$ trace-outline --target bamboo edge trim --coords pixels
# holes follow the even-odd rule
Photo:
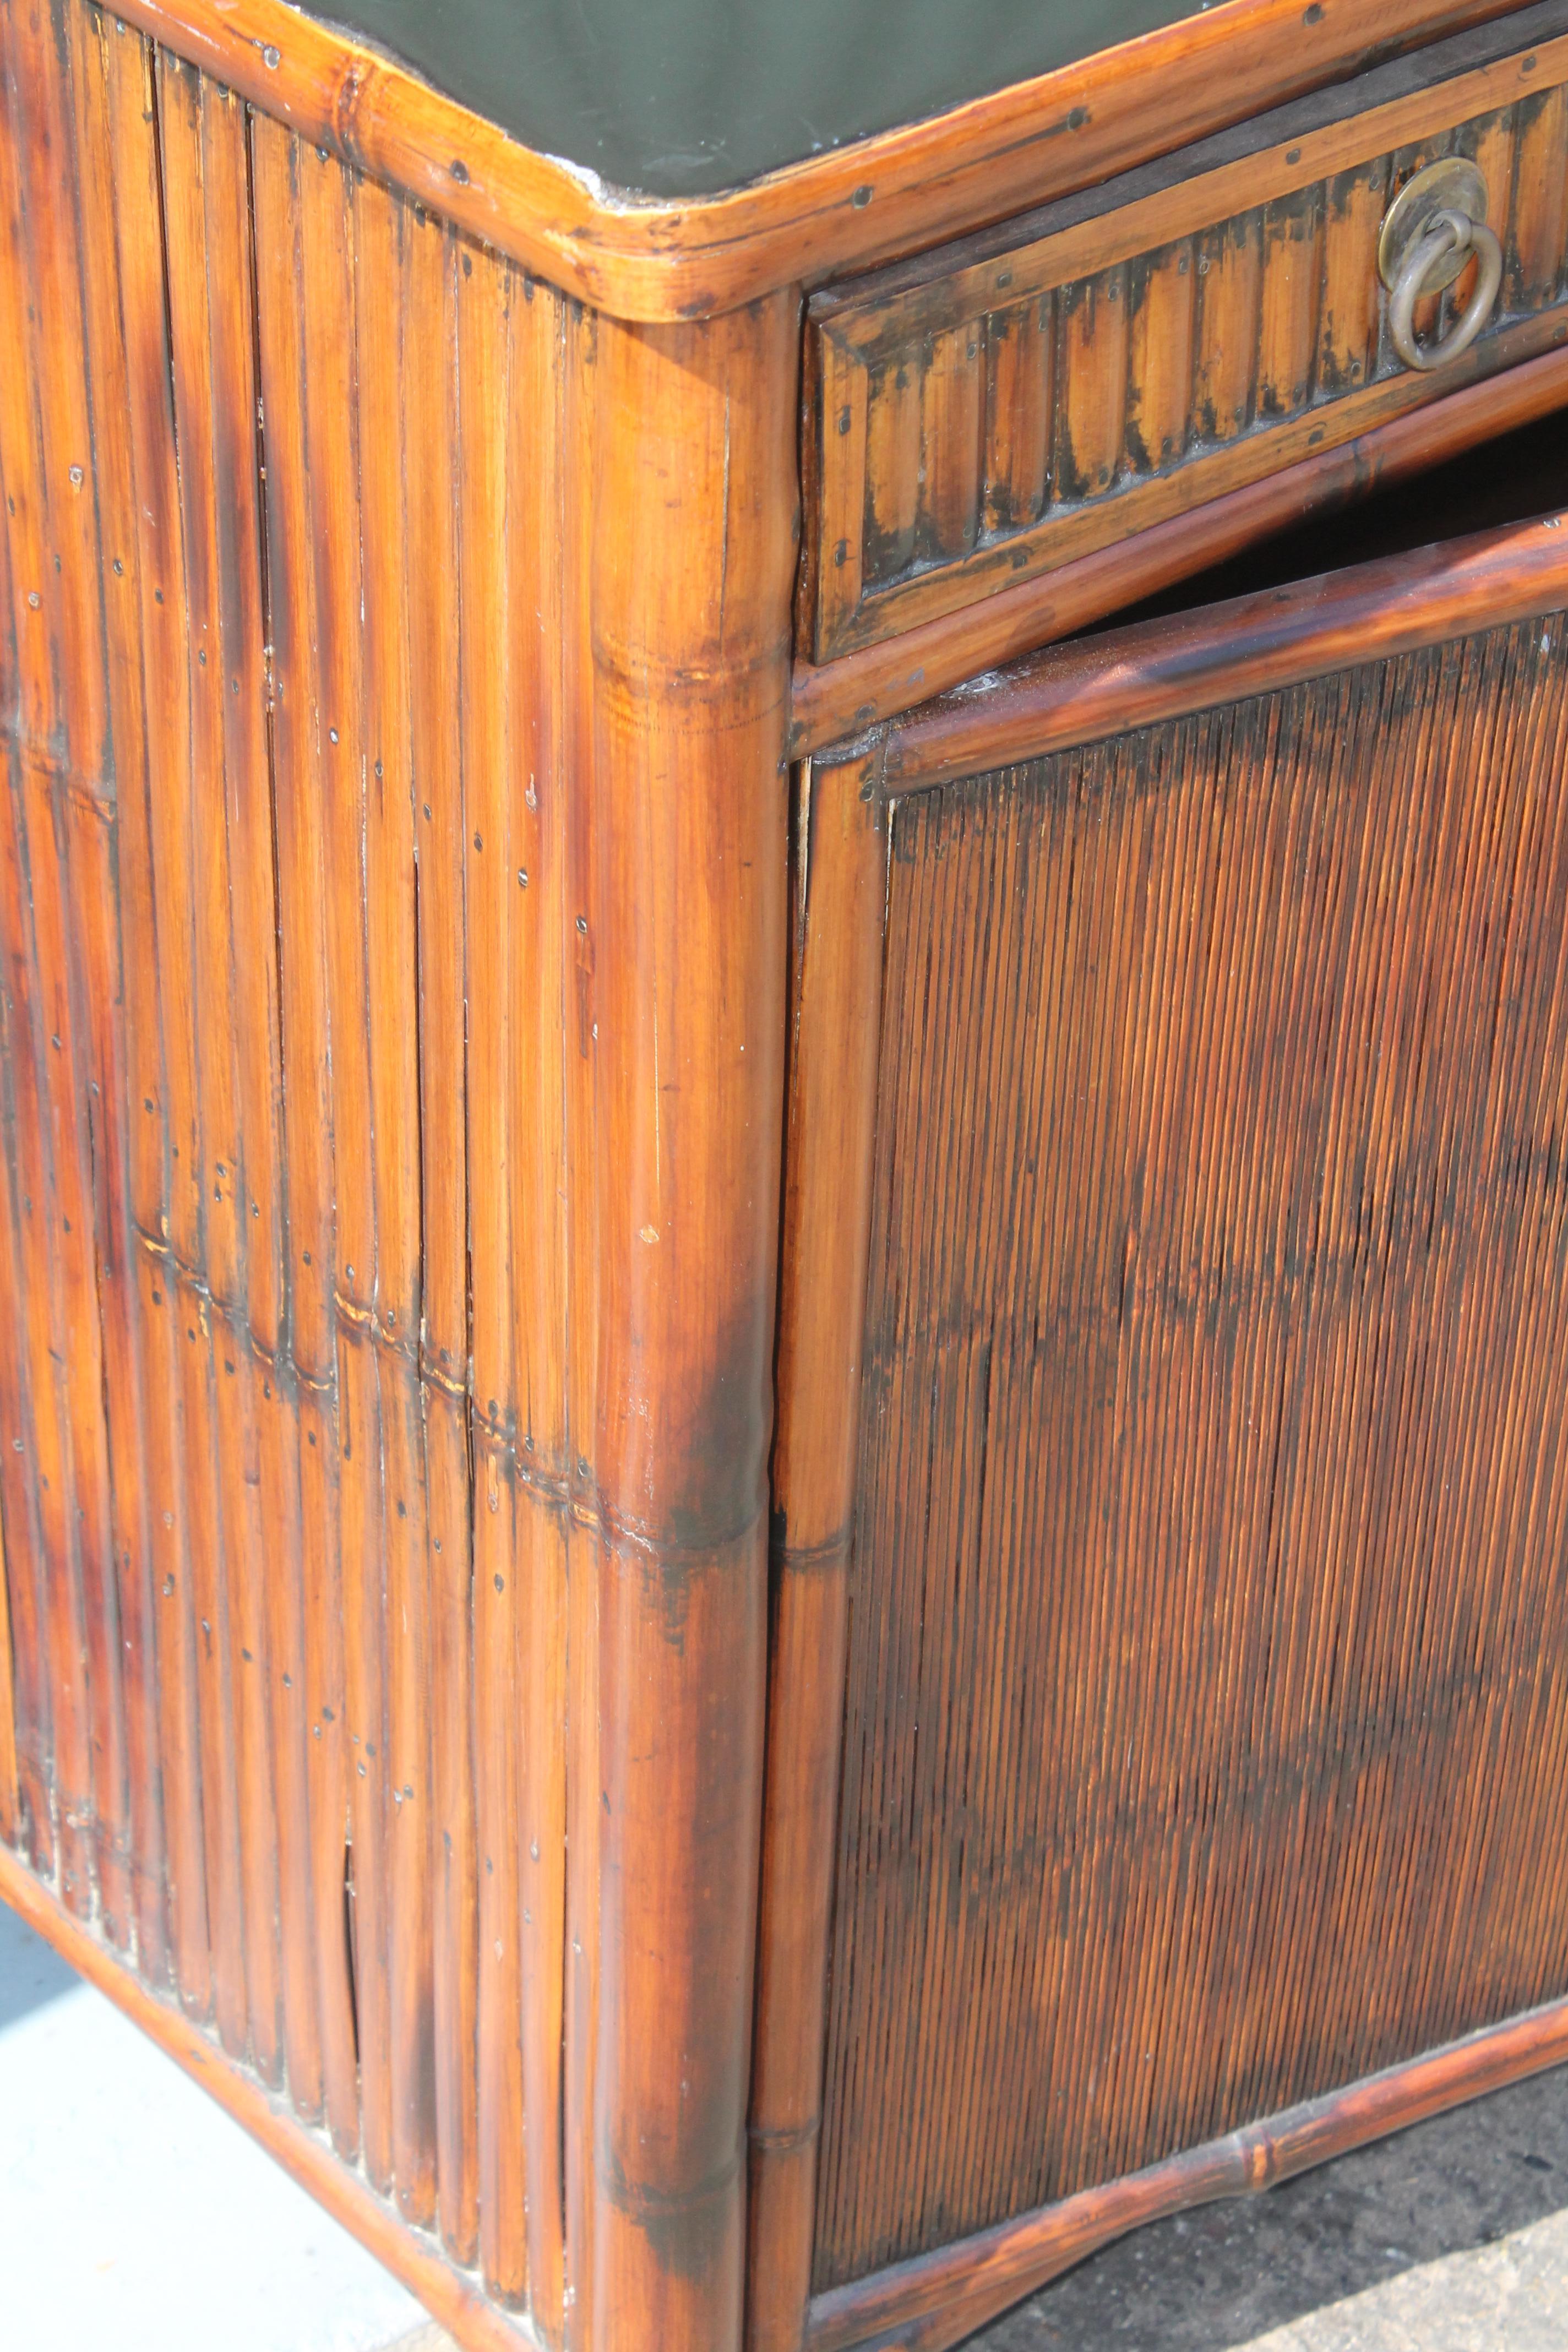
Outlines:
[[[1568,599],[1568,514],[1558,513],[1224,601],[1193,613],[1178,613],[1046,651],[973,682],[888,725],[881,737],[880,787],[888,798],[1099,740],[1375,659],[1382,660],[1552,609]]]
[[[938,2352],[1132,2228],[1226,2197],[1255,2194],[1400,2129],[1568,2061],[1568,1998],[1524,2013],[1130,2175],[816,2297],[808,2307],[805,2352],[849,2352],[874,2340],[890,2352]]]
[[[336,2155],[326,2137],[300,2121],[226,2055],[216,2041],[175,2007],[148,1990],[88,1926],[75,1918],[8,1848],[0,1843],[0,1897],[76,1969],[168,2054],[327,2210],[405,2285],[466,2352],[544,2352],[544,2346],[522,2317],[505,2319],[435,2246],[385,2207],[362,2173]]]
[[[608,187],[588,170],[535,152],[361,38],[329,27],[282,0],[118,0],[112,12],[316,144],[421,202],[574,296],[623,319],[648,323],[712,316],[796,281],[899,258],[1094,182],[1400,54],[1510,14],[1518,0],[1236,0],[981,99],[790,164],[732,191],[693,200],[640,198]]]
[[[1125,540],[826,664],[796,660],[792,681],[790,756],[843,757],[829,747],[932,700],[981,670],[989,670],[1085,626],[1116,606],[1163,590],[1290,525],[1317,516],[1550,412],[1568,397],[1568,349],[1552,349],[1364,431],[1343,443],[1209,499]]]

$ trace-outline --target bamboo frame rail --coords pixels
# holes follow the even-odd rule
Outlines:
[[[1208,608],[1201,632],[1183,614],[1163,617],[1067,646],[1054,646],[889,723],[881,739],[879,784],[889,798],[1070,745],[1087,743],[1359,661],[1384,658],[1568,603],[1568,515],[1552,515],[1238,598]]]
[[[1322,2098],[1309,2102],[1119,2180],[822,2295],[810,2305],[805,2340],[809,2352],[842,2352],[874,2344],[878,2352],[943,2352],[1007,2307],[1120,2236],[1145,2223],[1229,2197],[1256,2194],[1352,2150],[1568,2060],[1568,2000],[1549,2004]]]

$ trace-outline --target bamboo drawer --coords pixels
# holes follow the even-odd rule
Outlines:
[[[821,663],[951,614],[1327,450],[1466,383],[1541,352],[1568,334],[1568,8],[1556,0],[1309,100],[945,250],[816,295],[809,308],[804,455],[807,505],[799,641]],[[1423,369],[1399,357],[1379,267],[1379,233],[1394,199],[1414,176],[1442,157],[1469,158],[1485,184],[1485,222],[1500,243],[1501,279],[1480,333],[1460,355]],[[1477,291],[1475,258],[1446,290],[1417,301],[1413,325],[1426,354],[1452,331]]]

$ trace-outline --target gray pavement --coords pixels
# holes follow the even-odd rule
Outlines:
[[[450,2352],[449,2338],[169,2060],[0,1905],[0,2344],[11,2352]],[[1564,2352],[1568,2345],[1568,2069],[1472,2105],[1252,2200],[1230,2202],[1155,2225],[1112,2247],[971,2340],[972,2352]]]
[[[0,2344],[6,2352],[382,2352],[423,2325],[421,2307],[189,2078],[99,1992],[85,1984],[8,1909],[0,1905]]]

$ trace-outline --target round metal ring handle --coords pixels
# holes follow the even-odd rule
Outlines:
[[[1400,358],[1407,366],[1426,373],[1456,360],[1474,342],[1493,310],[1501,282],[1502,253],[1497,235],[1483,222],[1447,207],[1436,212],[1406,251],[1393,289],[1389,310],[1390,335]],[[1413,321],[1415,305],[1423,295],[1454,280],[1472,249],[1479,262],[1478,278],[1463,313],[1449,333],[1429,347],[1423,347],[1415,338]]]

